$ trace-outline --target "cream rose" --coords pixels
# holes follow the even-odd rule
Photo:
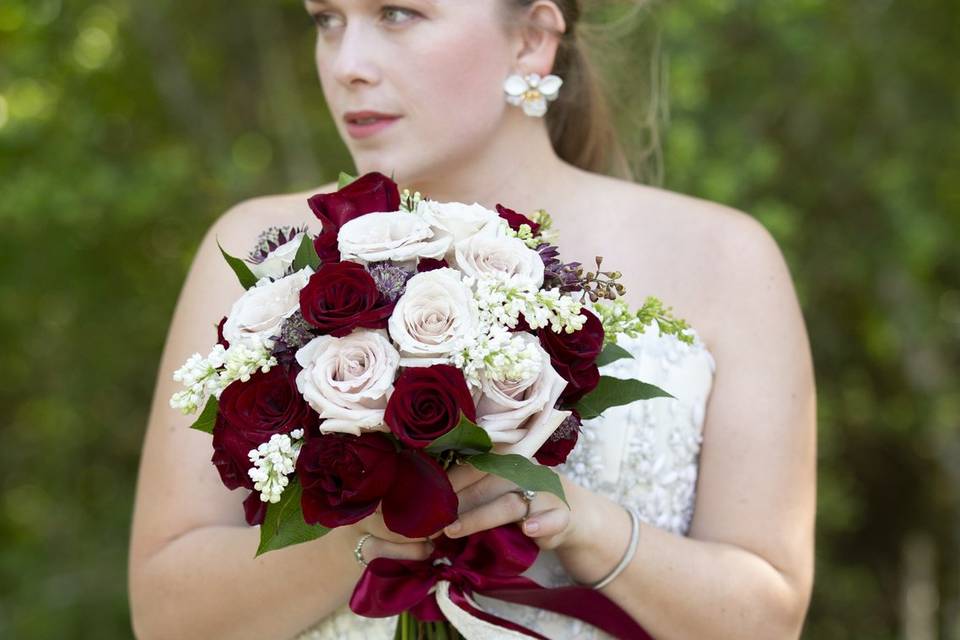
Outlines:
[[[483,275],[502,275],[511,280],[518,280],[539,289],[543,285],[544,275],[544,263],[539,254],[530,248],[520,239],[499,234],[489,230],[485,230],[455,244],[455,262],[457,267],[467,275],[475,277]]]
[[[264,345],[269,348],[279,334],[283,321],[299,309],[299,292],[307,283],[314,270],[307,267],[295,273],[275,281],[262,280],[255,286],[247,290],[232,306],[223,328],[223,335],[230,344],[244,344],[252,348]]]
[[[408,212],[399,211],[372,213],[353,219],[342,226],[338,234],[338,248],[344,260],[367,262],[389,261],[401,262],[422,258],[440,258],[448,251],[451,241],[450,237],[439,237],[427,222],[419,216]]]
[[[440,202],[429,200],[422,200],[417,205],[416,214],[421,217],[440,235],[450,236],[454,244],[466,239],[487,227],[499,225],[502,221],[497,213],[488,209],[477,203],[467,204],[456,202]]]
[[[534,344],[540,355],[540,368],[523,379],[500,381],[485,379],[481,382],[482,395],[477,403],[477,423],[487,431],[493,442],[511,445],[505,452],[518,453],[531,457],[549,437],[569,412],[554,412],[554,406],[567,384],[566,380],[557,373],[550,363],[550,355],[540,346],[536,336],[522,332],[520,336]]]
[[[296,377],[297,387],[308,403],[324,421],[320,425],[321,431],[359,435],[363,431],[389,431],[382,418],[391,392],[401,357],[382,331],[358,330],[342,338],[323,336],[315,338],[298,350],[294,357],[303,368]]]
[[[291,239],[268,253],[262,262],[248,265],[251,271],[258,279],[268,277],[276,279],[282,277],[293,264],[305,233],[300,232]]]
[[[478,325],[478,317],[470,289],[463,283],[459,272],[448,267],[416,274],[407,283],[405,293],[400,297],[388,322],[389,333],[404,357],[403,365],[424,365],[443,362],[456,350],[464,337],[476,333]]]

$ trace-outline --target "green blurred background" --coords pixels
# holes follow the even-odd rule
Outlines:
[[[0,0],[0,513],[0,638],[129,638],[126,557],[136,467],[159,355],[181,280],[206,227],[230,205],[251,196],[312,188],[353,167],[325,109],[312,63],[313,24],[295,0],[89,0]],[[777,238],[792,268],[811,335],[818,377],[820,466],[816,588],[804,637],[815,639],[960,638],[960,366],[960,139],[957,68],[960,57],[960,4],[953,0],[689,0],[660,5],[617,45],[630,64],[599,56],[610,69],[614,94],[649,85],[648,68],[663,70],[660,109],[627,108],[635,121],[659,119],[659,153],[652,154],[647,175],[667,188],[728,204],[758,217]],[[641,122],[627,136],[634,151],[658,140]]]

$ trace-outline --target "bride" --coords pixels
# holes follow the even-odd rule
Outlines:
[[[504,481],[460,468],[451,475],[461,501],[461,518],[445,532],[455,537],[526,518],[522,528],[543,550],[531,571],[544,584],[593,584],[655,638],[798,638],[812,590],[815,499],[815,389],[808,338],[790,275],[774,239],[753,217],[721,205],[608,176],[617,146],[578,36],[579,0],[307,0],[305,6],[316,22],[316,66],[330,111],[360,173],[379,171],[435,200],[502,204],[525,213],[543,208],[552,215],[565,257],[590,265],[598,255],[623,274],[629,303],[637,309],[646,295],[656,295],[695,328],[692,346],[654,329],[620,341],[635,357],[608,365],[607,374],[636,377],[662,386],[674,396],[621,407],[584,424],[579,445],[560,471],[571,508],[541,492],[527,505]],[[217,219],[202,241],[179,297],[163,355],[141,461],[130,549],[129,584],[134,631],[141,638],[392,638],[393,620],[359,618],[345,606],[363,568],[374,557],[423,559],[432,543],[390,534],[377,514],[320,538],[253,559],[260,533],[244,523],[241,496],[225,490],[211,461],[209,436],[187,428],[189,419],[170,409],[167,400],[176,389],[170,375],[191,353],[208,350],[214,326],[241,291],[216,246],[243,253],[266,226],[305,225],[321,230],[307,203],[310,196],[337,190],[332,183],[302,193],[260,197],[239,203]],[[609,637],[575,618],[478,597],[478,604],[553,639]]]

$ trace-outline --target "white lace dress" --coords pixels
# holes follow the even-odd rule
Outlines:
[[[660,336],[655,325],[636,338],[620,336],[617,343],[636,357],[621,359],[601,369],[602,374],[637,379],[658,385],[676,397],[641,401],[607,410],[601,418],[585,421],[579,442],[565,463],[555,468],[581,485],[619,502],[636,506],[644,523],[685,536],[689,528],[693,513],[703,423],[716,365],[713,356],[699,337],[690,346],[669,335]],[[582,621],[541,609],[475,596],[476,602],[495,615],[516,622],[547,637],[582,640],[604,640],[611,636]],[[295,640],[391,640],[394,636],[396,617],[373,619],[356,616],[346,605],[301,634]],[[571,584],[561,565],[552,552],[541,552],[535,564],[525,574],[547,587]]]

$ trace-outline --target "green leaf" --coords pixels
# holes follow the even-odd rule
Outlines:
[[[293,267],[294,271],[299,271],[308,266],[316,272],[321,262],[314,245],[313,241],[309,235],[305,233],[303,237],[293,262]]]
[[[492,441],[486,431],[461,414],[460,423],[450,431],[436,439],[426,447],[426,452],[434,454],[440,454],[448,450],[453,450],[464,455],[470,455],[488,452],[492,446]]]
[[[605,346],[596,361],[597,366],[603,366],[624,358],[633,358],[633,356],[630,352],[614,343],[612,343]]]
[[[203,410],[200,415],[190,427],[190,428],[212,434],[218,410],[218,401],[216,397],[211,395],[208,399]]]
[[[566,500],[559,476],[548,467],[537,464],[525,457],[517,454],[506,454],[484,453],[471,456],[466,459],[470,464],[479,470],[502,477],[513,482],[525,490],[542,491],[552,493],[569,505]]]
[[[260,543],[255,556],[271,551],[320,538],[331,530],[320,525],[310,525],[304,522],[301,507],[301,499],[302,489],[296,478],[292,478],[290,484],[284,489],[279,502],[268,504],[266,515],[260,530]]]
[[[674,398],[671,394],[656,386],[633,379],[624,379],[608,376],[601,376],[599,383],[595,389],[580,400],[575,407],[582,419],[591,419],[600,415],[608,408],[628,404],[635,401],[663,397]]]
[[[345,172],[341,171],[338,178],[338,190],[343,188],[355,180],[357,178]]]
[[[255,285],[258,280],[244,261],[240,259],[227,254],[217,241],[218,246],[222,254],[237,276],[240,283],[245,289],[250,289]]]

